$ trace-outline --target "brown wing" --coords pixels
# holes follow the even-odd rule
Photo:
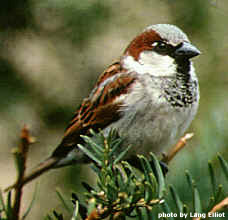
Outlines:
[[[135,79],[135,77],[121,69],[119,63],[114,63],[101,75],[97,82],[95,87],[88,98],[84,99],[81,105],[66,130],[62,141],[55,151],[54,150],[53,156],[59,157],[63,157],[70,151],[78,144],[83,142],[80,136],[84,134],[89,134],[89,128],[97,131],[104,128],[110,124],[118,120],[121,116],[120,106],[123,102],[117,101],[117,98],[128,91]]]
[[[125,72],[125,70],[121,68],[121,66],[120,62],[115,62],[107,68],[99,77],[96,84],[95,83],[95,87],[96,87],[106,80],[108,78],[117,74],[121,72]]]

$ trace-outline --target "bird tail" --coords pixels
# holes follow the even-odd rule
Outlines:
[[[20,184],[22,186],[28,183],[34,179],[40,176],[40,175],[54,167],[55,165],[59,160],[60,159],[55,157],[51,157],[46,160],[38,165],[31,173],[23,178],[22,182],[19,183],[17,182],[6,188],[4,191],[5,192],[9,191],[15,188]]]

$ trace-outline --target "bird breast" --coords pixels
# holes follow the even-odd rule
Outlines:
[[[127,157],[137,154],[149,155],[147,154],[152,151],[153,153],[158,154],[165,151],[168,147],[172,147],[184,133],[189,126],[195,115],[198,107],[198,97],[195,97],[193,102],[184,106],[174,106],[167,98],[164,86],[168,84],[168,82],[173,81],[169,78],[162,77],[153,77],[149,74],[143,74],[136,80],[128,94],[126,94],[121,98],[124,102],[121,108],[122,118],[104,130],[107,132],[112,128],[116,128],[119,132],[120,136],[124,138],[124,147],[130,145],[132,146]],[[193,95],[196,95],[195,91]],[[196,90],[198,90],[197,86]]]

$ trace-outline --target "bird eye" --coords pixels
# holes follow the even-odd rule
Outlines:
[[[157,41],[153,43],[152,46],[153,46],[155,51],[161,53],[167,52],[168,48],[169,50],[169,45],[164,42],[160,41]]]
[[[165,49],[167,46],[168,45],[164,42],[158,41],[156,42],[155,42],[151,45],[154,47],[158,49]]]

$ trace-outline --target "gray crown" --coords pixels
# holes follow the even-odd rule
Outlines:
[[[169,43],[175,46],[181,42],[185,41],[186,42],[190,42],[187,36],[181,29],[174,25],[168,24],[155,24],[157,25],[152,25],[148,27],[143,31],[146,31],[151,30],[151,29],[155,31],[164,39],[168,41],[168,43]]]

